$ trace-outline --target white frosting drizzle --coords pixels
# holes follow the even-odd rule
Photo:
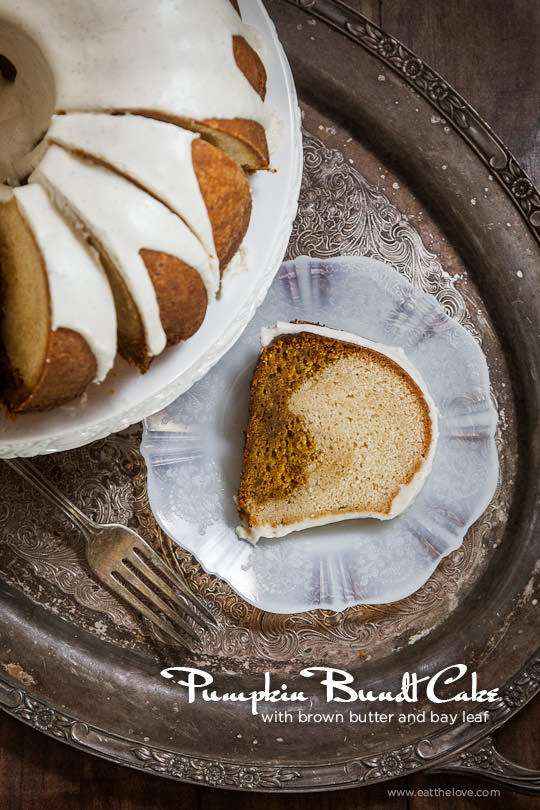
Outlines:
[[[97,368],[95,382],[103,380],[113,364],[116,352],[116,316],[113,298],[103,269],[89,248],[75,236],[60,214],[51,203],[45,191],[37,183],[15,189],[14,193],[19,211],[31,230],[42,256],[48,279],[51,313],[51,326],[53,330],[64,327],[81,334],[88,344],[96,360]]]
[[[193,166],[191,150],[193,141],[198,135],[171,124],[135,115],[114,116],[96,113],[76,113],[53,117],[47,139],[71,150],[78,150],[102,161],[139,184],[178,214],[203,244],[209,256],[216,278],[219,278],[219,265],[217,260],[211,224]]]
[[[56,111],[104,110],[150,110],[169,115],[198,119],[239,117],[255,120],[268,128],[274,116],[269,105],[264,103],[237,66],[233,54],[232,35],[242,35],[256,51],[259,47],[258,40],[241,20],[228,0],[153,0],[150,6],[141,0],[58,0],[51,4],[40,0],[1,0],[2,17],[18,26],[36,42],[52,69],[56,88]]]
[[[143,248],[165,252],[180,259],[197,270],[206,286],[211,301],[217,291],[217,280],[209,265],[207,256],[199,242],[179,217],[174,214],[164,205],[126,179],[105,168],[77,158],[58,146],[51,145],[29,182],[41,182],[53,196],[56,202],[79,221],[98,242],[123,278],[141,315],[150,354],[159,354],[165,346],[166,338],[161,323],[155,292],[145,265],[138,251]]]
[[[419,469],[407,485],[402,486],[392,502],[389,514],[383,515],[379,513],[361,512],[352,512],[309,518],[298,522],[275,526],[263,525],[251,527],[239,526],[236,530],[239,537],[255,544],[262,537],[272,538],[282,537],[292,532],[350,519],[365,518],[374,518],[382,520],[389,520],[404,512],[414,500],[421,489],[432,467],[438,436],[438,411],[420,374],[410,362],[401,347],[382,345],[351,333],[313,324],[279,322],[273,327],[262,327],[261,332],[261,346],[267,346],[277,337],[284,334],[297,334],[303,332],[308,332],[369,348],[391,359],[405,371],[419,387],[429,410],[432,434],[432,439],[427,455]]]

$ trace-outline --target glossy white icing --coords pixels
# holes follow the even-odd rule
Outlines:
[[[216,278],[219,278],[219,265],[216,254],[211,224],[193,166],[191,151],[193,141],[200,136],[171,124],[136,115],[112,115],[96,113],[74,113],[54,117],[48,132],[47,139],[68,149],[82,152],[99,160],[133,180],[179,215],[203,244],[208,253]]]
[[[256,51],[260,46],[259,38],[241,20],[228,0],[154,0],[150,5],[142,0],[58,0],[51,4],[40,0],[1,0],[1,16],[34,40],[52,69],[56,90],[56,111],[151,110],[165,115],[194,118],[249,118],[269,128],[275,117],[268,104],[264,103],[235,64],[232,44],[232,35],[242,35]]]
[[[386,356],[402,367],[418,386],[429,409],[432,437],[428,452],[422,464],[410,482],[400,488],[392,503],[390,512],[385,515],[368,512],[350,512],[337,515],[330,514],[306,519],[298,522],[275,526],[262,525],[253,527],[240,526],[236,529],[238,536],[254,544],[262,537],[273,538],[282,537],[293,532],[350,519],[365,518],[375,518],[381,520],[389,520],[404,512],[416,498],[431,470],[435,454],[438,436],[438,411],[422,377],[409,360],[401,347],[382,345],[351,333],[314,324],[278,322],[274,327],[262,327],[261,332],[261,346],[267,346],[277,337],[284,334],[298,334],[302,332],[308,332],[369,348]]]
[[[198,240],[180,218],[153,197],[126,179],[103,167],[78,158],[56,145],[51,145],[29,182],[41,182],[45,186],[57,204],[95,239],[121,275],[128,287],[142,318],[149,350],[152,355],[160,353],[166,344],[154,288],[139,252],[143,248],[167,253],[180,259],[196,269],[206,285],[210,301],[217,291],[217,280],[209,265],[207,255]]]
[[[80,333],[88,344],[96,359],[97,367],[95,382],[103,380],[113,364],[116,353],[116,313],[109,285],[99,261],[85,243],[77,238],[53,204],[44,190],[38,184],[30,184],[13,190],[19,211],[31,230],[42,256],[48,280],[51,312],[51,326],[53,330],[63,327]]]

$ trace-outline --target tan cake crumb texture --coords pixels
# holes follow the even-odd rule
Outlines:
[[[274,527],[350,512],[389,515],[394,498],[420,468],[430,448],[432,435],[430,411],[420,388],[404,369],[388,357],[372,349],[306,331],[277,337],[263,350],[252,380],[249,417],[238,501],[241,520],[249,527],[268,526]]]
[[[96,370],[95,358],[83,337],[72,330],[63,328],[51,330],[51,318],[47,275],[41,254],[30,229],[20,213],[15,198],[0,204],[0,264],[3,269],[1,279],[2,311],[1,329],[2,357],[2,393],[10,412],[30,412],[47,410],[69,401],[81,395],[94,377]]]

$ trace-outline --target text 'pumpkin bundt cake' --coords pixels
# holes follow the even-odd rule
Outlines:
[[[45,4],[38,0],[0,0],[0,98],[5,114],[0,135],[0,279],[2,291],[3,397],[10,411],[44,410],[79,396],[90,382],[102,380],[112,365],[116,350],[143,373],[164,348],[190,338],[201,326],[228,269],[246,268],[242,244],[250,221],[251,191],[245,173],[269,166],[269,150],[279,130],[279,120],[265,99],[267,78],[263,60],[265,45],[259,33],[243,23],[235,0],[154,0],[151,16],[141,0],[54,0]],[[68,314],[74,283],[78,292],[78,304]],[[85,302],[98,318],[81,313]]]
[[[248,423],[238,504],[242,524],[237,534],[254,543],[261,537],[280,537],[293,531],[352,518],[367,517],[391,519],[409,507],[431,469],[437,437],[437,416],[435,407],[417,372],[411,367],[401,349],[380,346],[348,333],[304,323],[278,323],[275,328],[262,330],[263,349],[252,380]]]

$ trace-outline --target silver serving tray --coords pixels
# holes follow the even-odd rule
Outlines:
[[[431,69],[392,38],[336,0],[314,0],[307,4],[273,0],[267,4],[292,65],[305,115],[305,169],[300,206],[287,256],[362,253],[387,261],[435,296],[480,342],[488,360],[499,421],[500,484],[491,506],[467,534],[462,548],[443,560],[430,580],[412,597],[390,605],[353,607],[341,613],[318,611],[290,616],[266,614],[244,603],[224,582],[203,572],[190,555],[176,548],[157,527],[147,503],[145,469],[139,450],[140,428],[133,428],[77,450],[40,458],[37,463],[76,502],[98,520],[120,520],[140,529],[185,574],[194,590],[203,595],[221,624],[190,657],[167,645],[88,577],[80,541],[66,524],[6,469],[1,471],[0,532],[0,707],[55,738],[119,763],[198,784],[260,790],[305,791],[367,784],[427,768],[478,772],[524,788],[538,785],[538,775],[507,762],[493,750],[489,733],[522,707],[540,688],[537,554],[540,445],[537,418],[540,358],[535,330],[539,321],[540,197],[515,160],[468,105]],[[501,689],[500,699],[490,707],[486,723],[373,724],[367,732],[359,723],[273,726],[251,716],[249,704],[187,704],[183,690],[158,676],[162,667],[187,664],[212,671],[219,692],[258,689],[266,669],[292,689],[299,688],[299,671],[307,665],[332,665],[349,670],[360,684],[396,689],[405,670],[429,675],[459,661],[477,671],[480,684]],[[322,693],[309,684],[313,711],[327,709]]]

